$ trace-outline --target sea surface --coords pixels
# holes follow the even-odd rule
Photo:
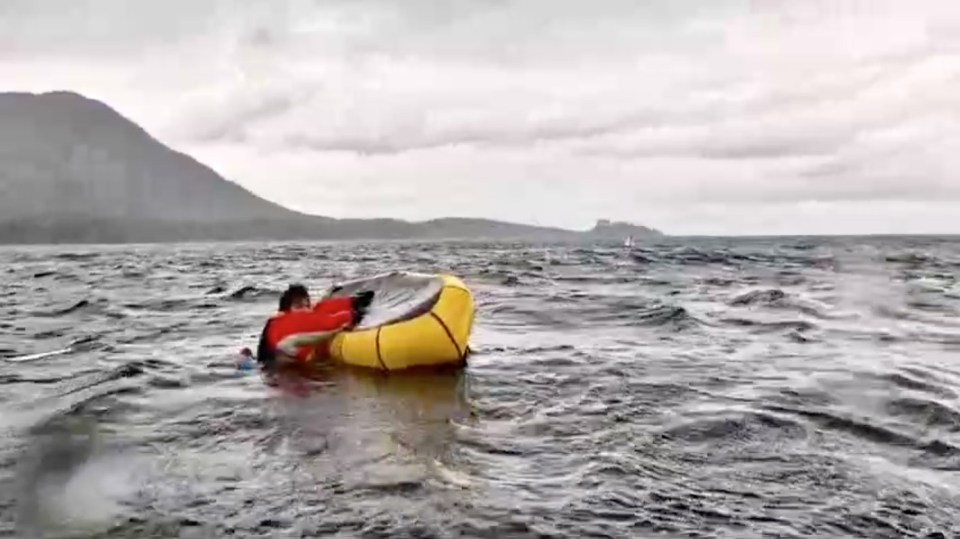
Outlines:
[[[635,246],[463,242],[282,243],[0,247],[0,536],[98,538],[182,537],[514,537],[960,538],[960,238],[851,238],[653,239]],[[341,280],[394,270],[457,273],[475,292],[478,311],[469,366],[460,372],[385,376],[335,367],[273,380],[235,368],[234,355],[241,346],[253,346],[285,285],[301,281],[316,291]]]

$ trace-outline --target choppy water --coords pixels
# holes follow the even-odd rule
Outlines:
[[[666,240],[633,248],[484,243],[256,244],[2,248],[0,255],[0,485],[0,536],[35,537],[688,537],[956,537],[960,530],[960,239],[808,239]],[[318,289],[338,280],[392,269],[456,272],[475,290],[479,308],[470,367],[458,374],[379,377],[335,369],[269,386],[258,374],[235,371],[232,355],[241,345],[252,345],[279,292],[289,281],[303,281]]]

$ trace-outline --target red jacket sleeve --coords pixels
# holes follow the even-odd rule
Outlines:
[[[353,322],[353,313],[350,309],[345,311],[340,311],[335,313],[331,313],[328,317],[329,318],[329,322],[334,328],[338,328]]]
[[[276,347],[280,341],[292,335],[303,333],[311,333],[323,331],[330,331],[338,329],[345,325],[353,322],[353,312],[349,307],[345,310],[335,310],[331,308],[338,305],[332,305],[323,309],[308,311],[294,311],[282,314],[272,319],[267,334],[268,345],[272,348]]]
[[[353,298],[345,297],[343,298],[334,298],[321,301],[313,306],[312,312],[317,315],[337,313],[337,312],[344,311],[352,314],[353,308]]]

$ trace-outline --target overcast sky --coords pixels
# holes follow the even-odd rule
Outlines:
[[[253,0],[134,2],[127,0],[0,0],[0,90],[72,90],[106,102],[172,147],[192,155],[261,196],[302,211],[340,217],[389,216],[414,219],[456,215],[585,228],[601,217],[635,221],[678,234],[960,232],[960,0]]]

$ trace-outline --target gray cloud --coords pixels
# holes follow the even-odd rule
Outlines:
[[[26,55],[35,57],[110,58],[135,56],[150,47],[161,47],[172,41],[191,38],[214,28],[222,5],[216,2],[192,2],[177,0],[161,3],[143,3],[135,7],[125,0],[4,0],[0,5],[0,55],[8,57]]]
[[[917,210],[919,202],[960,204],[960,180],[954,176],[960,154],[960,5],[950,0],[843,2],[670,1],[452,0],[304,0],[244,2],[175,0],[151,8],[114,0],[8,0],[0,5],[0,79],[11,89],[40,90],[66,87],[105,100],[179,149],[195,155],[262,195],[304,210],[346,216],[372,211],[411,219],[455,213],[578,226],[600,216],[659,219],[652,224],[680,232],[710,230],[757,232],[742,209],[799,227],[883,225],[883,220],[870,220],[868,206],[898,215],[903,225],[955,230],[943,212]],[[815,213],[806,204],[841,205],[826,214]],[[448,193],[411,198],[410,192]],[[505,195],[522,191],[522,201]]]

